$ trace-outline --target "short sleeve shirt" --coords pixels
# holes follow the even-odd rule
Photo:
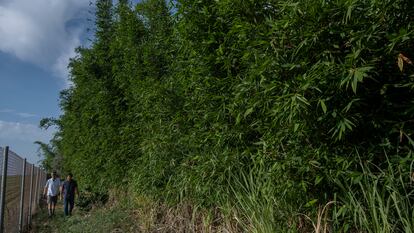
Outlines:
[[[61,184],[60,179],[58,178],[52,179],[54,178],[50,178],[46,183],[45,188],[47,188],[47,195],[50,196],[57,196],[59,193],[59,188]]]
[[[74,180],[69,181],[65,180],[63,184],[63,193],[65,198],[73,198],[75,195],[75,190],[77,187],[77,182]]]

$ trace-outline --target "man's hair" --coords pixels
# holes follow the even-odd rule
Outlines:
[[[68,173],[69,178],[70,177],[73,177],[73,174],[72,173]]]
[[[56,171],[52,171],[52,175],[57,175],[57,172]]]

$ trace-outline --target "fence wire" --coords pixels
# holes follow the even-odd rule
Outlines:
[[[0,219],[3,224],[3,229],[0,229],[0,232],[21,232],[29,228],[32,214],[35,214],[39,204],[42,192],[42,185],[44,184],[46,175],[43,170],[29,163],[24,159],[9,149],[8,154],[6,185],[5,190],[0,186],[0,195],[4,195],[5,202],[3,219]],[[4,148],[0,146],[0,176],[2,179],[3,171]]]
[[[9,157],[8,157],[6,186],[5,211],[5,232],[18,232],[19,207],[20,203],[21,188],[22,176],[23,172],[22,169],[24,161],[23,159],[13,152],[9,150]]]
[[[0,178],[3,173],[3,156],[4,148],[2,147],[0,147]],[[1,190],[1,186],[0,188]]]

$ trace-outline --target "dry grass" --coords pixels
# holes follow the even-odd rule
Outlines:
[[[204,209],[199,209],[188,203],[184,203],[171,207],[164,204],[156,203],[142,197],[135,197],[135,203],[139,206],[133,212],[134,218],[139,224],[140,231],[144,232],[171,233],[169,232],[180,233],[196,232],[199,233],[213,233],[217,232],[226,233],[244,232],[238,224],[237,225],[236,217],[225,217],[218,208],[208,211]]]
[[[310,221],[312,225],[314,233],[328,233],[332,232],[329,225],[328,216],[328,211],[330,206],[336,202],[334,201],[330,201],[322,207],[322,206],[319,207],[317,212],[316,221],[316,222],[310,217],[306,215],[302,214],[300,215],[302,216],[306,219]],[[304,221],[300,221],[298,222],[302,222]]]
[[[46,210],[37,215],[33,231],[31,232],[45,232],[56,233],[63,232],[67,233],[72,232],[80,232],[84,233],[93,232],[108,232],[119,233],[121,232],[158,233],[235,233],[244,232],[236,222],[235,217],[225,217],[218,208],[208,212],[206,209],[195,208],[192,204],[185,203],[170,207],[164,204],[158,203],[147,198],[138,196],[131,198],[125,193],[116,192],[112,192],[111,197],[105,206],[96,206],[86,213],[77,209],[72,217],[68,218],[63,217],[60,203],[58,212],[55,219],[47,219]]]

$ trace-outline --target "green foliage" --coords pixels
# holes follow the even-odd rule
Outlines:
[[[385,153],[392,155],[391,163],[398,164],[404,159],[412,159],[413,140],[414,88],[412,59],[414,55],[414,32],[413,23],[414,8],[409,0],[386,1],[368,0],[355,1],[343,0],[272,1],[234,0],[211,1],[205,0],[178,0],[170,10],[164,0],[145,0],[133,7],[125,0],[114,6],[108,1],[97,1],[96,38],[91,48],[78,48],[78,54],[70,64],[73,87],[61,94],[63,114],[60,120],[60,150],[64,157],[66,169],[74,172],[81,184],[93,191],[103,192],[112,187],[128,185],[138,192],[172,203],[188,200],[203,206],[214,206],[234,203],[253,217],[251,221],[258,226],[265,224],[266,229],[256,228],[256,232],[278,230],[284,220],[291,219],[291,228],[297,220],[295,213],[316,213],[316,207],[347,193],[337,185],[338,178],[351,185],[361,171],[359,160],[368,161],[380,168],[388,167]],[[259,206],[268,206],[261,212]],[[268,216],[262,220],[256,216]]]
[[[413,198],[412,182],[407,164],[408,161],[401,161],[401,163],[396,165],[389,163],[387,168],[383,170],[374,167],[374,171],[371,170],[369,164],[364,164],[361,166],[363,171],[359,176],[359,179],[351,184],[338,180],[338,184],[346,195],[340,196],[339,205],[335,207],[333,215],[336,220],[340,220],[336,231],[345,232],[352,226],[364,232],[382,233],[391,232],[413,232],[414,226]],[[348,220],[344,225],[344,219]]]
[[[33,143],[39,146],[38,153],[39,151],[39,156],[43,156],[43,160],[41,162],[41,166],[45,169],[47,173],[51,173],[52,171],[56,171],[60,175],[64,175],[65,170],[63,168],[63,157],[61,153],[61,136],[60,138],[61,133],[57,132],[49,142],[50,143],[45,143],[40,141],[36,141]],[[40,121],[39,128],[46,130],[51,127],[55,127],[60,131],[60,122],[58,119],[50,118],[44,118]]]
[[[55,158],[57,157],[56,153],[53,150],[53,148],[47,144],[36,140],[35,145],[36,143],[39,147],[39,152],[44,155],[44,159],[42,161],[42,166],[49,174],[55,168],[54,163]]]
[[[91,192],[87,190],[85,190],[81,192],[80,196],[76,201],[76,206],[80,208],[83,211],[90,211],[93,207],[102,206],[107,203],[109,197],[107,193],[103,193]]]

